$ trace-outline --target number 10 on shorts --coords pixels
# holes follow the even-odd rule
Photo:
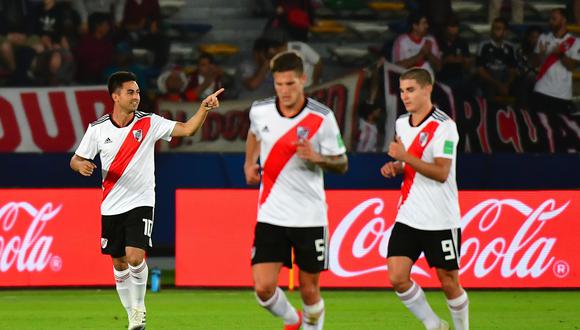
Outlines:
[[[153,220],[143,218],[142,220],[144,223],[144,235],[151,237],[153,225]]]

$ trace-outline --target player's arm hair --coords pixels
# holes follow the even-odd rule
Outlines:
[[[422,160],[408,153],[404,161],[406,166],[410,166],[417,172],[429,178],[437,181],[443,183],[447,180],[450,170],[452,163],[452,159],[437,157],[439,158],[434,158],[434,163],[429,163]]]
[[[320,161],[317,161],[315,164],[321,167],[323,170],[335,173],[342,174],[346,173],[348,169],[348,158],[345,153],[340,155],[327,156],[325,155],[320,155]]]

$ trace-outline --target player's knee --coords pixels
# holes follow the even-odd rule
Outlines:
[[[135,267],[136,267],[142,264],[144,258],[140,256],[132,256],[128,255],[127,258],[127,262],[130,266]]]
[[[389,279],[391,284],[395,290],[399,292],[406,291],[412,284],[409,277],[405,275],[392,272],[394,273],[389,273]]]
[[[440,279],[442,290],[445,292],[452,293],[460,289],[460,287],[459,283],[457,279],[453,277],[446,277],[448,276],[440,278]]]
[[[301,285],[300,288],[301,295],[305,301],[307,303],[311,304],[311,302],[315,302],[319,300],[320,292],[319,288],[315,285]]]
[[[255,286],[255,292],[257,296],[260,300],[265,301],[269,300],[274,294],[276,289],[276,285],[261,283],[256,283]]]

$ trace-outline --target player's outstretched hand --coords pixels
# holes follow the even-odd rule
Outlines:
[[[392,178],[402,171],[402,167],[400,162],[394,162],[392,161],[387,163],[381,167],[380,171],[383,176],[387,178]]]
[[[402,142],[398,136],[397,136],[395,142],[391,142],[389,146],[389,148],[388,155],[397,160],[404,161],[404,157],[406,153],[404,146]]]
[[[211,110],[219,107],[219,101],[217,96],[222,93],[225,89],[224,88],[220,88],[219,90],[205,98],[202,102],[201,105],[205,110]]]
[[[247,185],[255,185],[260,183],[260,168],[258,164],[252,164],[250,165],[244,165],[244,171]]]
[[[86,176],[91,176],[94,170],[97,166],[93,163],[87,160],[84,160],[80,166],[78,171],[81,175]]]

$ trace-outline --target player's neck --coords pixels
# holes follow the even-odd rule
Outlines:
[[[132,122],[134,116],[134,112],[128,112],[124,111],[119,108],[114,108],[112,116],[112,119],[115,124],[120,127],[124,127],[128,125],[128,124]]]
[[[411,114],[411,122],[413,126],[416,126],[423,122],[424,120],[430,113],[433,108],[433,106],[431,102],[427,104],[419,110]]]
[[[301,97],[296,103],[288,107],[283,105],[280,101],[279,105],[279,109],[281,113],[284,117],[293,117],[299,113],[302,109],[303,108],[306,101],[305,97]]]

